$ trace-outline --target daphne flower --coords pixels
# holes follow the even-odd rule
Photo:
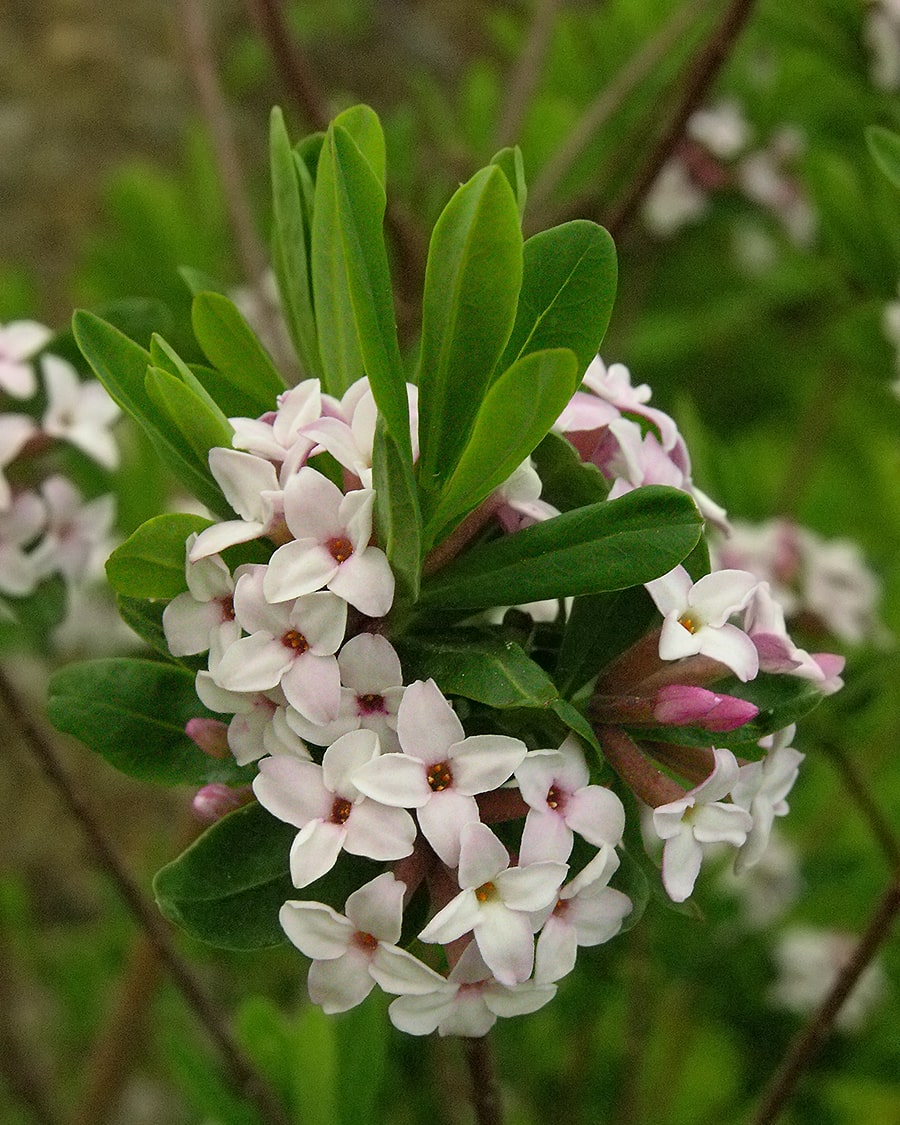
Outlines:
[[[525,980],[531,975],[534,962],[533,926],[529,916],[552,901],[568,869],[567,864],[550,861],[510,868],[508,851],[485,824],[466,824],[462,831],[458,876],[461,892],[436,915],[419,935],[421,941],[447,944],[471,931],[486,964],[500,983],[512,985]]]
[[[530,456],[516,469],[504,483],[495,490],[494,496],[501,504],[497,512],[497,517],[504,530],[510,533],[558,515],[560,511],[541,499],[542,484]]]
[[[47,515],[45,507],[37,495],[31,492],[25,492],[18,495],[7,510],[0,512],[0,593],[14,597],[26,596],[34,591],[41,577],[41,572],[33,552],[29,554],[28,549],[45,526]]]
[[[213,664],[219,659],[225,648],[241,637],[241,627],[235,620],[233,600],[234,580],[224,561],[217,555],[206,557],[195,562],[190,562],[190,553],[198,536],[193,533],[186,541],[186,577],[188,591],[178,595],[167,605],[163,613],[162,622],[169,651],[175,656],[195,655],[211,650]]]
[[[743,844],[752,827],[752,818],[746,810],[734,804],[723,804],[722,799],[733,789],[738,777],[738,764],[732,753],[724,749],[714,749],[715,767],[706,780],[685,794],[684,798],[657,807],[652,814],[653,825],[657,835],[665,841],[662,864],[662,880],[669,897],[676,902],[684,901],[692,892],[702,861],[704,844],[725,842],[737,847]]]
[[[764,759],[740,767],[737,780],[731,792],[732,800],[751,815],[753,824],[745,842],[735,858],[735,870],[738,874],[754,865],[760,859],[767,847],[774,819],[786,815],[789,810],[786,798],[798,775],[804,755],[790,745],[795,733],[795,724],[759,742],[769,750]]]
[[[341,850],[378,860],[395,860],[411,854],[416,836],[415,824],[407,812],[369,800],[353,783],[353,774],[366,762],[379,754],[378,737],[371,731],[359,730],[345,735],[326,750],[321,766],[286,755],[261,760],[253,788],[258,800],[275,817],[300,828],[290,851],[291,876],[296,887],[305,887],[332,869]]]
[[[375,493],[370,490],[356,490],[345,495],[327,478],[310,467],[304,467],[286,483],[284,495],[284,513],[286,524],[296,539],[279,548],[271,558],[264,588],[268,601],[279,602],[326,587],[368,616],[379,617],[387,613],[393,601],[394,579],[386,557],[380,549],[368,546],[372,531],[372,516]]]
[[[526,747],[519,739],[498,735],[479,735],[466,737],[460,721],[433,681],[419,681],[407,687],[398,711],[398,736],[403,752],[386,754],[362,768],[354,780],[361,790],[382,803],[416,809],[420,828],[440,858],[452,868],[459,862],[460,835],[465,825],[480,821],[474,794],[490,791],[505,783],[526,755]]]
[[[570,735],[557,750],[543,750],[529,753],[515,771],[522,796],[529,806],[521,841],[519,860],[523,866],[539,860],[567,861],[571,853],[576,832],[594,846],[609,845],[614,847],[620,843],[625,824],[625,813],[621,801],[612,791],[602,786],[589,784],[589,771],[577,739]]]
[[[229,504],[240,519],[216,523],[205,529],[198,535],[190,554],[192,563],[210,555],[221,553],[225,548],[264,536],[275,537],[283,541],[284,529],[282,489],[272,463],[257,456],[231,449],[216,447],[209,452],[210,470]]]
[[[118,418],[122,411],[97,380],[82,382],[73,366],[59,357],[46,355],[41,364],[48,402],[42,421],[42,429],[49,436],[68,441],[108,470],[114,470],[119,462],[118,448],[109,428]]]
[[[47,511],[47,525],[43,539],[34,553],[34,560],[43,576],[60,573],[71,583],[79,583],[88,575],[100,570],[104,558],[108,555],[110,546],[109,540],[115,515],[115,498],[108,493],[85,503],[79,491],[67,478],[57,474],[47,478],[40,487]]]
[[[52,337],[50,329],[33,321],[12,321],[0,329],[0,390],[20,399],[30,398],[36,392],[36,381],[32,365],[26,361],[42,348]]]
[[[322,416],[323,402],[319,380],[307,379],[278,396],[277,410],[256,419],[237,417],[229,419],[234,431],[232,445],[234,449],[245,451],[262,459],[283,465],[281,479],[283,484],[305,461],[316,442],[300,433],[303,428]]]
[[[37,430],[31,418],[22,414],[0,414],[0,513],[8,510],[12,502],[12,492],[3,472],[6,467],[14,461]]]
[[[664,620],[660,637],[659,654],[662,660],[673,660],[697,654],[705,655],[729,667],[740,680],[745,681],[755,678],[758,670],[758,655],[752,640],[740,629],[728,623],[729,617],[743,609],[758,586],[758,580],[749,572],[728,570],[714,572],[693,583],[684,567],[678,566],[666,575],[645,584]]]
[[[267,755],[289,754],[311,760],[309,752],[303,740],[293,731],[286,717],[289,706],[280,688],[254,693],[230,691],[217,685],[209,672],[201,671],[197,673],[195,685],[198,697],[212,711],[233,716],[227,727],[227,745],[239,765],[245,765]]]

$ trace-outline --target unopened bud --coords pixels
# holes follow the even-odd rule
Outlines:
[[[247,785],[235,788],[219,783],[211,783],[198,790],[192,801],[192,812],[202,822],[211,824],[233,811],[248,803],[253,797],[252,789]]]
[[[227,738],[228,728],[226,724],[218,720],[197,717],[189,720],[185,726],[185,734],[208,756],[219,759],[227,759],[230,754]]]
[[[653,709],[654,718],[661,724],[679,726],[696,725],[712,732],[724,732],[733,730],[752,720],[759,713],[756,706],[740,698],[715,693],[706,689],[694,686],[673,684],[661,688],[657,693]]]

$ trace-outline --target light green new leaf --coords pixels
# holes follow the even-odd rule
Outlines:
[[[523,217],[527,201],[527,186],[525,178],[523,157],[519,145],[502,149],[491,158],[490,164],[501,168],[509,181],[517,202],[520,221]]]
[[[379,118],[372,108],[364,104],[358,104],[343,111],[334,118],[333,127],[344,129],[366,160],[383,190],[386,184],[386,146],[384,134]]]
[[[866,139],[871,155],[881,170],[896,187],[900,188],[900,134],[879,126],[868,126],[865,132]]]
[[[517,204],[507,177],[496,165],[479,171],[455,193],[435,225],[429,250],[423,304],[423,322],[418,381],[420,451],[418,478],[426,516],[436,503],[442,485],[456,467],[496,365],[511,333],[522,275],[522,243]]]
[[[609,322],[617,286],[617,265],[615,248],[611,237],[605,229],[587,220],[576,220],[532,236],[524,244],[523,277],[515,323],[500,366],[501,370],[525,354],[548,348],[570,348],[578,358],[578,375],[582,375],[597,352]]]
[[[154,334],[151,339],[151,356],[153,360],[153,366],[160,368],[176,377],[198,396],[213,415],[218,418],[222,426],[230,431],[232,429],[225,413],[191,368],[161,336]]]
[[[443,528],[457,517],[471,510],[509,477],[530,454],[544,437],[575,391],[578,377],[578,362],[571,350],[555,349],[530,354],[517,361],[491,386],[478,411],[470,437],[453,474],[445,486],[431,523],[432,529]]]
[[[211,525],[211,521],[197,515],[169,513],[152,518],[136,529],[128,539],[113,551],[106,563],[106,572],[110,583],[117,592],[133,598],[147,598],[170,599],[187,589],[185,573],[185,544],[188,537]]]
[[[218,293],[204,292],[195,296],[192,306],[192,324],[198,343],[212,365],[240,390],[253,397],[261,413],[274,409],[277,395],[285,390],[285,385],[267,353],[232,301]]]
[[[191,387],[169,372],[156,367],[149,367],[146,376],[146,386],[149,397],[162,410],[188,443],[200,465],[206,465],[210,448],[223,446],[230,449],[233,429],[221,411],[211,409],[207,403],[208,396],[199,394]]]
[[[690,553],[700,536],[703,520],[689,494],[659,485],[633,490],[620,498],[577,509],[470,550],[424,583],[418,605],[430,609],[477,609],[621,589],[644,583],[669,571]]]

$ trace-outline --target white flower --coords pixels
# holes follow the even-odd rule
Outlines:
[[[278,688],[252,694],[227,690],[216,684],[209,672],[201,671],[197,673],[195,685],[198,697],[212,711],[233,716],[227,728],[228,745],[238,765],[245,765],[266,755],[289,754],[309,760],[311,756],[303,741],[288,724],[286,713],[289,709],[284,693]]]
[[[500,983],[512,985],[525,980],[531,975],[534,962],[533,926],[530,915],[548,905],[553,899],[568,869],[567,864],[550,861],[510,868],[508,851],[487,826],[480,823],[466,824],[462,831],[458,876],[461,892],[432,919],[419,935],[421,941],[447,944],[471,931],[486,964]]]
[[[732,801],[751,815],[753,824],[745,842],[741,847],[735,859],[735,871],[739,874],[759,861],[767,847],[774,819],[786,815],[789,810],[786,798],[798,775],[804,755],[790,745],[795,733],[793,724],[776,734],[760,740],[760,745],[769,748],[765,758],[740,767],[737,780],[731,791]]]
[[[234,581],[224,561],[217,555],[206,557],[195,562],[190,562],[190,554],[197,537],[193,533],[186,541],[186,576],[188,591],[178,595],[167,605],[163,613],[162,622],[169,650],[174,656],[195,655],[208,651],[212,651],[211,662],[215,663],[228,645],[240,638],[242,629],[235,619],[233,600]]]
[[[47,405],[42,422],[42,429],[49,436],[68,441],[105,468],[112,471],[119,464],[119,450],[109,428],[121,414],[120,409],[97,380],[82,382],[73,366],[59,357],[48,355],[42,358],[42,370],[47,396]]]
[[[217,523],[205,529],[198,535],[190,556],[192,563],[210,555],[221,553],[225,548],[264,536],[283,535],[284,529],[283,508],[283,492],[274,467],[271,462],[255,455],[216,446],[209,451],[209,467],[230,506],[240,518],[236,520]]]
[[[29,440],[37,431],[32,419],[26,415],[18,414],[0,414],[0,513],[8,510],[12,503],[12,492],[2,470],[14,461]]]
[[[312,439],[301,434],[302,428],[321,417],[323,402],[319,380],[308,379],[278,396],[278,409],[257,419],[238,417],[228,419],[233,427],[232,445],[234,449],[245,451],[259,458],[284,465],[282,472],[282,483],[305,462],[315,443]]]
[[[0,512],[0,593],[14,597],[26,596],[34,591],[42,575],[38,562],[27,549],[45,527],[47,515],[45,506],[34,492],[23,492],[18,495],[7,510]]]
[[[290,852],[290,868],[294,885],[302,889],[332,869],[341,850],[378,860],[394,860],[411,854],[416,834],[415,823],[406,811],[381,805],[365,797],[353,783],[353,773],[379,753],[377,736],[372,731],[358,730],[345,735],[326,750],[321,766],[286,755],[263,759],[253,783],[254,792],[262,805],[276,817],[301,829],[295,839]]]
[[[733,753],[724,749],[714,749],[715,767],[707,779],[680,799],[654,809],[652,819],[655,832],[665,842],[662,863],[662,880],[669,897],[676,902],[684,901],[692,893],[703,857],[703,845],[722,841],[737,847],[743,844],[752,827],[752,818],[748,812],[734,804],[724,804],[721,799],[729,793],[737,780],[739,767]]]
[[[737,156],[747,145],[750,139],[750,129],[739,104],[731,99],[720,101],[717,105],[696,110],[690,117],[686,127],[687,135],[702,145],[713,155],[724,160],[730,160]]]
[[[386,804],[416,809],[420,828],[440,858],[451,867],[457,866],[460,854],[460,835],[465,825],[477,822],[480,817],[474,795],[495,789],[505,782],[525,757],[526,747],[519,739],[498,735],[478,735],[467,738],[459,720],[433,680],[416,682],[406,688],[398,713],[398,734],[403,753],[386,754],[361,769],[355,780],[361,791]]]
[[[80,583],[87,577],[101,573],[102,562],[109,553],[112,527],[115,516],[115,498],[108,493],[85,503],[79,491],[67,478],[57,474],[47,478],[40,487],[47,511],[47,523],[44,536],[33,556],[42,576],[60,573],[71,583]]]
[[[36,392],[36,381],[32,365],[26,361],[43,347],[52,336],[50,329],[33,321],[23,320],[9,323],[0,329],[0,390],[20,399],[30,398]]]

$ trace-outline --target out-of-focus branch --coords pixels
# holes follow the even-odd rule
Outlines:
[[[900,879],[900,839],[887,818],[872,795],[859,770],[847,752],[835,743],[827,742],[822,747],[831,760],[842,779],[847,792],[856,805],[861,815],[879,846],[891,874]]]
[[[771,1080],[752,1125],[772,1125],[777,1121],[792,1095],[803,1073],[807,1069],[829,1033],[842,1006],[860,977],[889,936],[896,916],[900,909],[900,879],[894,879],[885,892],[853,956],[843,969],[827,997],[818,1010],[796,1036],[782,1064]]]
[[[730,53],[753,8],[754,0],[731,0],[724,15],[698,53],[687,65],[681,90],[673,96],[674,108],[660,138],[620,201],[612,207],[605,221],[605,225],[615,239],[621,238],[648,193],[659,172],[678,144],[690,116],[703,101]]]
[[[524,117],[541,75],[541,71],[555,23],[555,19],[560,6],[560,0],[534,0],[532,19],[527,40],[518,60],[518,64],[509,81],[507,98],[499,118],[494,144],[497,149],[513,144],[516,140]]]
[[[710,5],[713,0],[687,0],[658,31],[626,62],[583,113],[554,155],[548,161],[535,180],[529,192],[529,204],[538,221],[560,183],[605,124],[614,117],[625,101],[682,39],[692,24]]]
[[[486,1035],[481,1037],[465,1038],[464,1043],[464,1052],[471,1080],[471,1095],[477,1125],[502,1125],[503,1117],[500,1095],[489,1039]]]
[[[68,815],[79,827],[89,845],[94,862],[108,877],[136,922],[147,937],[177,987],[223,1057],[235,1088],[255,1106],[262,1122],[268,1125],[289,1125],[286,1115],[265,1080],[255,1071],[229,1029],[224,1015],[204,990],[191,970],[178,954],[169,932],[154,906],[149,903],[123,863],[93,813],[74,786],[50,736],[32,717],[28,707],[4,671],[0,668],[0,699],[7,713],[10,727],[34,755],[57,792]]]

